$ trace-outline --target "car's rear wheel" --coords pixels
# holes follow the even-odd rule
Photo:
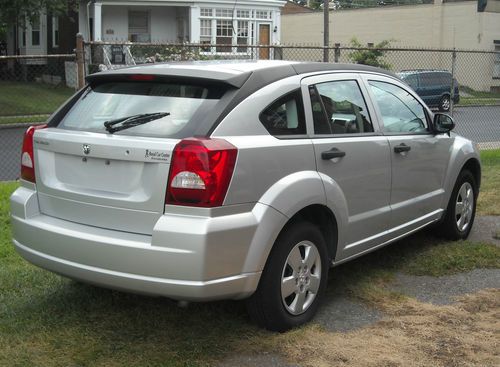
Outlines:
[[[278,238],[270,254],[262,275],[257,291],[247,301],[247,309],[254,322],[261,326],[273,331],[284,331],[308,322],[315,314],[325,292],[329,265],[328,258],[328,253],[324,239],[318,227],[308,222],[295,222],[288,225]]]
[[[440,232],[446,237],[453,240],[466,239],[471,231],[475,216],[477,195],[477,188],[475,179],[471,172],[467,170],[463,170],[458,177],[448,204],[444,220]]]
[[[441,99],[439,103],[439,110],[444,112],[448,112],[450,109],[451,103],[450,96],[448,95],[444,95]]]

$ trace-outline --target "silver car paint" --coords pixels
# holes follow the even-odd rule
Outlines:
[[[168,157],[178,140],[124,136],[49,128],[38,131],[34,141],[35,165],[41,169],[36,170],[38,197],[41,213],[79,223],[100,227],[150,235],[155,224],[163,214],[165,194],[169,168],[169,160],[153,161],[150,155],[146,156],[145,151],[163,152]],[[84,145],[90,146],[90,152],[86,155],[83,150]]]
[[[391,169],[387,138],[384,136],[376,135],[379,131],[376,119],[372,118],[375,132],[348,137],[326,137],[319,135],[313,140],[318,171],[334,179],[340,190],[340,194],[344,196],[347,204],[347,214],[348,220],[343,229],[343,235],[336,247],[341,250],[349,244],[357,242],[388,229],[390,215],[390,190],[386,190],[391,184]],[[313,131],[313,118],[309,95],[309,86],[323,82],[345,80],[356,80],[363,94],[367,94],[362,81],[358,75],[351,73],[337,73],[333,75],[321,75],[302,78],[302,87],[308,125]],[[345,157],[326,160],[321,159],[321,153],[336,148],[346,153]],[[366,105],[370,116],[375,116],[371,103]],[[340,260],[349,254],[342,252],[337,255],[337,260]],[[355,251],[360,251],[362,246],[356,248]],[[333,189],[328,189],[330,194]]]
[[[435,144],[449,140],[449,160],[438,160],[430,171],[446,171],[443,184],[435,190],[425,189],[424,199],[418,186],[413,189],[407,206],[420,205],[421,209],[398,224],[391,213],[386,191],[381,197],[377,195],[389,176],[385,164],[394,155],[389,148],[391,138],[382,136],[329,138],[322,142],[313,138],[311,115],[306,110],[306,120],[309,136],[299,139],[278,139],[269,135],[257,118],[261,110],[285,93],[301,87],[301,81],[314,76],[342,78],[342,72],[326,73],[322,72],[287,78],[259,90],[237,106],[217,127],[211,136],[224,138],[238,148],[238,156],[232,180],[223,207],[210,209],[162,205],[160,210],[136,200],[131,207],[109,198],[104,202],[119,211],[115,212],[132,230],[115,229],[105,210],[95,218],[96,222],[75,223],[42,213],[38,204],[44,202],[38,186],[51,190],[50,179],[37,172],[37,186],[26,183],[13,194],[11,203],[14,243],[18,251],[31,262],[58,273],[108,287],[144,293],[165,295],[176,299],[203,300],[226,298],[245,298],[255,290],[269,253],[279,233],[291,217],[304,207],[314,204],[324,205],[332,211],[338,224],[338,245],[334,265],[343,262],[391,242],[440,218],[445,208],[458,173],[468,159],[479,159],[478,151],[470,141],[457,136],[437,135]],[[342,144],[352,162],[343,167],[345,178],[320,167],[324,164],[339,167],[339,162],[320,162],[317,158],[324,144]],[[368,142],[372,146],[387,147],[387,153],[380,152],[370,173],[378,179],[376,187],[367,187],[359,173],[359,165],[363,156],[370,156],[372,150],[364,145]],[[133,148],[144,149],[146,143],[171,151],[175,141],[134,137],[128,142]],[[140,210],[153,212],[158,216],[154,225],[149,227],[138,217],[125,218],[127,211],[134,212]],[[36,132],[35,139],[57,139],[49,129]],[[379,115],[369,98],[367,104],[376,128]],[[165,163],[157,177],[161,185],[166,183]],[[89,204],[99,205],[99,195],[87,195]],[[351,202],[359,191],[369,202]],[[71,136],[75,143],[89,143],[79,131],[81,137]],[[382,77],[360,73],[359,80]],[[52,196],[59,200],[61,193],[52,191]],[[360,147],[356,154],[351,148],[355,143]],[[118,144],[118,151],[123,150],[123,145]],[[366,96],[366,85],[361,84]],[[307,107],[309,98],[303,98]],[[76,218],[83,221],[94,219]],[[68,200],[76,198],[69,194]]]

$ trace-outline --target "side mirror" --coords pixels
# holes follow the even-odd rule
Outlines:
[[[453,120],[449,115],[441,113],[438,113],[434,114],[433,127],[434,125],[434,131],[439,134],[442,133],[447,133],[454,129],[455,125],[454,121]]]

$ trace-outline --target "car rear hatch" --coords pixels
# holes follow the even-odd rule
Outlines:
[[[225,91],[218,82],[213,86],[205,81],[201,86],[192,82],[156,80],[152,77],[124,75],[124,79],[114,73],[111,81],[104,73],[103,78],[93,78],[91,85],[60,121],[49,123],[49,128],[38,130],[34,136],[34,153],[37,187],[40,211],[47,215],[83,224],[110,229],[151,235],[155,224],[164,211],[165,200],[171,155],[176,144],[183,138],[193,135],[205,118],[214,119],[214,110],[218,110]],[[138,114],[164,112],[168,115],[134,127],[111,133],[104,126],[104,122]],[[123,123],[117,123],[113,127],[120,127]]]
[[[110,135],[88,132],[78,132],[54,128],[49,128],[37,132],[34,143],[37,186],[40,210],[44,214],[79,223],[100,227],[137,233],[151,234],[155,223],[163,212],[170,157],[177,140],[173,139],[153,139]]]

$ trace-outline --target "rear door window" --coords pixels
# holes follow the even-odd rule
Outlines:
[[[216,105],[225,91],[220,88],[178,83],[150,82],[109,82],[90,87],[75,104],[66,115],[58,126],[59,128],[97,132],[106,132],[104,122],[116,119],[145,113],[168,112],[168,116],[141,125],[117,132],[114,134],[160,137],[169,137],[182,138],[188,135],[181,133],[186,130],[189,125],[198,124],[202,117]]]
[[[261,112],[260,117],[261,122],[271,135],[277,136],[298,135],[306,134],[306,130],[304,114],[303,103],[300,90],[295,91],[285,95],[274,102]]]

